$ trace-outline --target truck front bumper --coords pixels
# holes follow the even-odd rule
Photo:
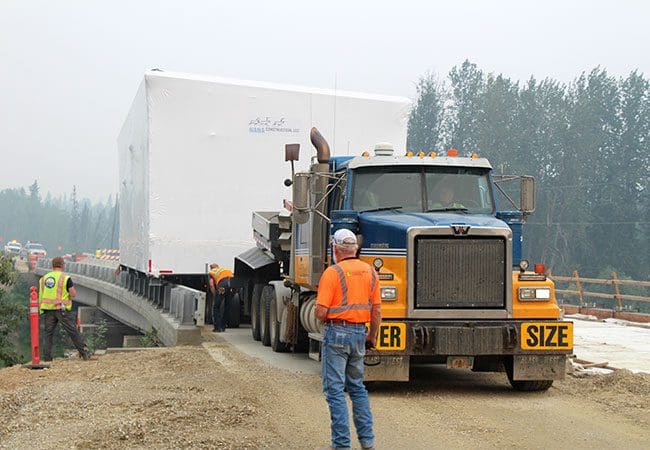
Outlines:
[[[492,321],[386,321],[381,324],[376,349],[366,353],[366,381],[387,380],[408,381],[411,360],[443,363],[452,368],[468,368],[478,371],[508,371],[514,380],[536,380],[563,379],[566,371],[566,355],[573,353],[573,323],[553,320],[525,321],[518,320]]]
[[[536,321],[508,320],[506,321],[382,321],[378,337],[377,349],[368,353],[373,355],[450,356],[461,356],[535,354],[571,354],[573,346],[572,322],[549,320]]]

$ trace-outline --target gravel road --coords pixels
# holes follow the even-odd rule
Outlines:
[[[109,354],[89,363],[76,359],[56,360],[50,370],[32,371],[17,366],[0,370],[0,448],[235,448],[312,449],[329,444],[329,418],[318,375],[286,371],[242,353],[218,335],[205,333],[203,347],[181,347]],[[569,377],[544,393],[523,393],[512,391],[504,375],[454,371],[433,367],[418,367],[413,370],[414,380],[407,384],[379,384],[371,391],[371,402],[376,421],[377,449],[481,448],[650,448],[650,375],[618,371],[611,375],[594,375],[584,378]]]

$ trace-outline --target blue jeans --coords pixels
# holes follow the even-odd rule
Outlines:
[[[233,295],[232,289],[230,287],[230,278],[223,278],[216,287],[216,293],[213,300],[212,315],[214,329],[225,331],[229,309],[228,307]]]
[[[353,412],[353,419],[361,447],[374,447],[373,421],[367,391],[363,383],[364,373],[365,340],[366,330],[364,325],[336,325],[326,324],[324,340],[322,348],[322,374],[323,390],[330,409],[332,442],[331,446],[337,449],[343,449],[351,447],[348,407],[345,400],[344,387],[347,391],[352,402]]]
[[[213,299],[212,315],[213,325],[214,330],[225,330],[225,319],[224,321],[225,304],[226,300],[225,295],[221,294],[216,294]]]

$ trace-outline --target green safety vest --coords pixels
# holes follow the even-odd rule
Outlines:
[[[41,314],[45,310],[60,310],[64,308],[69,312],[72,308],[72,301],[66,288],[67,282],[70,277],[62,271],[52,271],[43,276],[39,281],[39,311]]]

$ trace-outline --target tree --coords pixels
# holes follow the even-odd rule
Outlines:
[[[451,109],[452,113],[451,120],[453,125],[450,146],[458,149],[463,152],[472,151],[482,151],[476,138],[479,128],[484,117],[482,107],[482,95],[485,89],[484,75],[477,65],[466,60],[461,66],[452,68],[449,75],[452,90]]]
[[[41,231],[44,227],[42,225],[42,217],[40,191],[37,180],[34,180],[33,184],[29,186],[29,195],[27,207],[27,213],[28,233],[31,239],[37,241],[41,241]]]
[[[70,242],[72,250],[76,252],[80,250],[80,219],[79,204],[77,198],[76,184],[75,186],[74,184],[71,199],[71,208],[70,231]]]
[[[635,70],[625,79],[615,78],[599,67],[578,76],[572,83],[562,84],[547,78],[540,82],[533,77],[521,85],[500,74],[486,74],[473,63],[466,61],[450,70],[447,85],[426,73],[417,84],[418,97],[409,121],[408,142],[413,150],[426,150],[441,142],[458,149],[461,155],[473,152],[489,158],[496,172],[536,176],[537,193],[536,212],[525,228],[524,256],[530,259],[543,262],[556,273],[570,273],[577,268],[583,276],[596,276],[603,267],[612,266],[637,279],[650,278],[650,169],[650,81]]]
[[[436,151],[442,144],[441,139],[444,110],[445,96],[442,85],[434,74],[429,73],[419,79],[416,88],[418,97],[415,105],[410,114],[408,129],[407,149],[416,152],[423,151],[427,153],[431,151]]]
[[[17,331],[20,324],[24,322],[27,312],[26,306],[15,302],[10,301],[11,286],[16,282],[16,273],[13,268],[12,260],[0,254],[0,367],[12,365],[21,362],[20,356],[16,351],[16,345],[12,338]]]

